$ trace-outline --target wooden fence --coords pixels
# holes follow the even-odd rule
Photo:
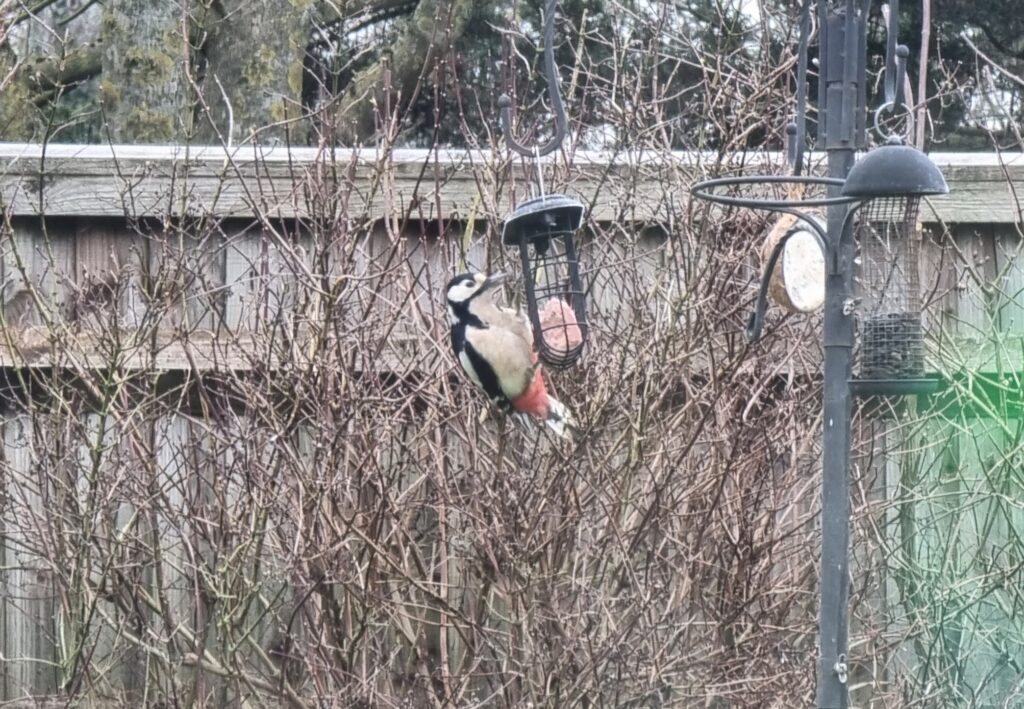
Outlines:
[[[285,642],[297,620],[295,597],[305,592],[352,624],[353,611],[292,583],[293,565],[315,557],[285,526],[311,514],[308,500],[272,515],[283,527],[266,528],[267,513],[286,493],[246,481],[247,469],[284,469],[284,481],[328,475],[337,435],[295,414],[304,401],[348,378],[383,373],[410,381],[410,401],[423,394],[415,381],[451,374],[439,293],[448,276],[468,264],[484,270],[505,261],[493,236],[495,220],[528,191],[523,169],[484,153],[369,153],[112,146],[0,145],[0,210],[4,214],[0,359],[6,405],[2,427],[3,471],[0,481],[0,703],[79,692],[108,705],[130,698],[179,703],[198,697],[244,705],[288,676]],[[960,695],[980,706],[1000,703],[1022,688],[1024,619],[1019,609],[1022,451],[1017,410],[1024,371],[1024,271],[1018,191],[1024,188],[1024,156],[937,154],[953,192],[926,202],[923,271],[931,367],[955,382],[959,396],[926,401],[932,416],[885,420],[866,454],[879,475],[873,494],[891,502],[875,520],[882,541],[860,565],[882,567],[858,602],[855,624],[904,608],[885,629],[896,658],[883,674],[859,665],[853,676],[875,685],[920,673],[929,662],[955,664]],[[608,156],[578,153],[571,163],[551,161],[549,181],[587,201],[592,219],[621,241],[586,242],[583,257],[603,263],[591,277],[594,317],[605,325],[630,318],[615,282],[627,269],[646,290],[665,287],[665,250],[716,248],[676,236],[673,215],[699,210],[677,186],[720,166],[711,155]],[[377,466],[400,491],[425,485],[417,471],[434,464],[429,453],[391,444],[407,433],[382,429]],[[288,370],[312,369],[343,340],[346,354],[323,390],[303,390]],[[132,599],[163,624],[141,625],[119,596],[118,586],[136,583],[161,593]],[[820,358],[811,329],[794,374],[812,381]],[[448,639],[428,637],[421,663],[450,652],[473,653]],[[916,623],[943,626],[937,651],[914,645]],[[219,645],[245,646],[243,668],[217,665]],[[129,400],[152,404],[140,418],[113,418],[108,412]],[[424,591],[418,618],[449,612]],[[418,603],[392,587],[378,602],[397,607]],[[202,670],[210,678],[192,691],[180,676]],[[218,555],[238,552],[247,563],[230,572]],[[741,169],[762,169],[774,160],[752,155]],[[692,364],[694,375],[715,366],[713,353]],[[272,430],[254,409],[272,411],[282,430]],[[461,570],[455,564],[442,567],[452,589]],[[252,554],[234,549],[241,539],[266,549]],[[437,529],[436,509],[416,524]],[[95,667],[84,688],[77,665]],[[752,284],[751,268],[727,276]],[[286,455],[275,443],[279,436],[294,440]],[[429,539],[421,544],[425,556],[440,553]],[[736,346],[729,333],[719,333],[723,349]],[[956,587],[965,575],[984,580]],[[364,512],[337,509],[339,519]],[[25,401],[46,401],[29,412]],[[214,616],[219,630],[204,634]]]

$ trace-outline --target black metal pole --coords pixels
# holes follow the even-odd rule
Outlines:
[[[827,275],[824,320],[824,346],[822,528],[819,625],[819,654],[817,701],[818,709],[845,709],[849,706],[847,678],[850,498],[849,493],[849,471],[852,406],[851,378],[854,339],[853,292],[854,241],[847,206],[833,206],[828,209],[827,231],[832,252]],[[846,0],[844,11],[829,11],[827,0],[820,0],[819,15],[825,18],[822,66],[824,108],[824,146],[827,152],[830,177],[845,179],[853,165],[855,152],[859,142],[859,113],[865,109],[859,100],[858,63],[863,61],[858,34],[864,27],[852,0]],[[830,196],[837,195],[840,187],[830,187]]]
[[[823,709],[845,709],[848,705],[847,679],[845,668],[848,643],[848,560],[850,513],[849,492],[849,467],[852,396],[850,386],[854,338],[853,316],[849,307],[852,297],[853,238],[846,220],[846,206],[828,208],[828,231],[831,243],[838,246],[834,271],[827,276],[824,321],[824,346],[822,526],[819,629],[820,657],[818,673],[818,708]],[[854,151],[850,149],[829,150],[829,176],[845,177],[853,163]]]

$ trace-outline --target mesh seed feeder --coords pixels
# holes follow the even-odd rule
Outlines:
[[[948,193],[948,187],[942,174],[927,156],[894,136],[884,145],[869,152],[853,166],[842,189],[842,195],[858,199],[855,235],[859,251],[859,304],[857,315],[860,332],[859,375],[856,380],[856,389],[860,394],[917,393],[933,390],[937,380],[926,379],[919,274],[919,239],[917,229],[920,201],[923,196]]]
[[[521,203],[504,221],[502,238],[505,245],[518,247],[529,315],[533,329],[537,352],[542,361],[554,368],[565,368],[574,363],[580,356],[588,332],[584,292],[574,236],[582,225],[585,209],[579,201],[565,195],[551,194]]]

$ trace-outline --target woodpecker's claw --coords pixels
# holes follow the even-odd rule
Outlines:
[[[533,420],[526,414],[518,412],[512,414],[513,422],[528,432],[533,430]]]

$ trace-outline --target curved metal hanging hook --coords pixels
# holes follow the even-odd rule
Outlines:
[[[796,104],[796,114],[793,121],[786,126],[787,140],[787,155],[789,163],[794,175],[799,176],[803,173],[806,136],[806,108],[808,57],[808,48],[811,30],[810,14],[811,6],[811,0],[803,0],[800,17],[800,30],[798,48],[798,58]]]
[[[914,127],[914,118],[911,106],[907,104],[905,93],[906,69],[907,60],[909,56],[909,48],[905,45],[897,45],[895,52],[895,81],[894,94],[892,100],[888,100],[876,109],[874,116],[874,129],[879,136],[887,139],[897,134],[893,133],[886,133],[883,129],[881,123],[882,115],[887,111],[892,111],[894,115],[902,109],[906,114],[906,135],[912,134]]]
[[[897,91],[903,92],[897,69],[898,59],[897,55],[898,33],[899,0],[888,0],[888,15],[886,25],[886,54],[884,74],[884,95],[886,103],[897,103],[896,97]]]
[[[502,131],[507,144],[516,152],[525,157],[537,157],[549,154],[561,146],[567,133],[567,119],[564,105],[560,91],[553,46],[554,40],[555,17],[557,6],[557,0],[548,0],[546,8],[544,30],[544,68],[548,86],[548,91],[555,118],[555,135],[544,145],[531,148],[519,142],[512,136],[511,115],[512,100],[506,93],[499,97],[498,104],[501,111],[500,120]]]
[[[899,0],[889,0],[882,8],[886,31],[886,54],[884,72],[884,103],[892,107],[899,107],[905,103],[905,92],[904,88],[907,59],[909,55],[909,49],[898,41]]]
[[[883,87],[884,91],[884,102],[874,113],[874,130],[880,137],[887,138],[893,136],[882,129],[881,118],[888,110],[895,114],[901,111],[906,112],[906,135],[912,134],[914,127],[913,113],[907,102],[905,90],[907,60],[909,56],[908,46],[898,43],[899,0],[889,0],[882,7],[886,37],[886,52]]]
[[[896,85],[893,99],[896,106],[906,106],[905,86],[906,80],[906,70],[909,53],[909,48],[905,45],[900,44],[896,48],[896,65],[895,79]]]

